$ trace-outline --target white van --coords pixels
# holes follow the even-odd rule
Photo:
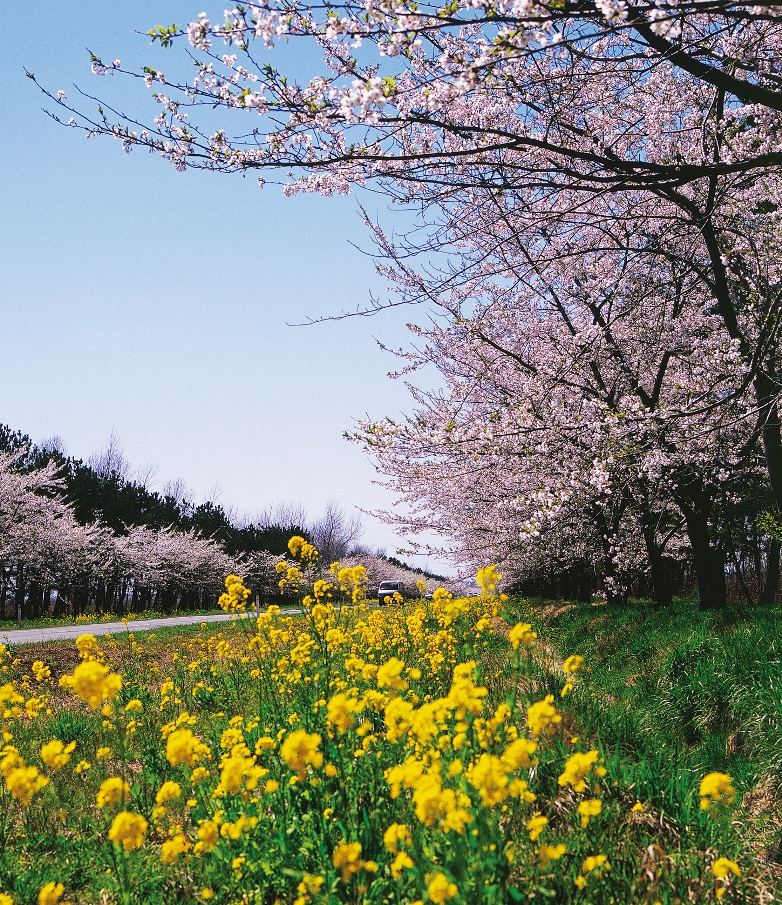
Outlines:
[[[395,592],[399,594],[405,599],[409,598],[411,595],[404,582],[396,580],[387,580],[380,583],[378,591],[378,597],[380,605],[386,605],[391,602]]]

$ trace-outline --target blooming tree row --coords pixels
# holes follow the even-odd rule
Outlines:
[[[118,535],[99,522],[81,526],[75,519],[71,507],[63,500],[64,484],[54,460],[38,470],[18,469],[20,454],[0,453],[0,564],[1,598],[5,611],[20,608],[25,616],[37,616],[48,612],[54,597],[54,614],[76,614],[89,607],[120,613],[152,607],[161,609],[210,604],[218,596],[223,578],[235,564],[218,543],[192,532],[181,532],[166,528],[156,531],[143,526],[133,527],[125,535]]]
[[[0,453],[0,617],[16,616],[19,609],[25,618],[47,615],[78,615],[89,610],[121,614],[152,609],[165,612],[214,606],[223,589],[225,576],[236,571],[245,575],[253,592],[267,602],[280,596],[280,553],[258,551],[237,556],[229,554],[221,541],[191,528],[131,526],[118,533],[99,520],[81,525],[65,496],[66,488],[60,463],[55,458],[39,467],[31,467],[27,449]],[[362,566],[365,579],[373,587],[382,579],[401,579],[414,588],[416,573],[389,563],[384,557],[364,552],[354,553],[342,564],[347,567]],[[333,512],[330,524],[337,520]]]
[[[603,247],[576,272],[563,254],[546,265],[544,282],[514,254],[509,236],[498,242],[476,241],[477,231],[469,241],[477,253],[459,258],[466,286],[449,290],[442,307],[450,315],[418,333],[422,344],[406,356],[408,369],[434,363],[446,381],[446,390],[416,394],[416,412],[406,421],[365,422],[358,434],[414,515],[397,519],[411,528],[435,528],[456,538],[457,547],[475,559],[490,556],[520,578],[591,562],[600,568],[608,594],[623,592],[631,575],[648,572],[654,597],[664,604],[673,591],[669,573],[676,561],[691,562],[702,596],[712,604],[725,602],[724,543],[715,533],[715,513],[735,506],[750,487],[768,487],[758,454],[754,407],[742,390],[743,369],[733,344],[699,303],[697,285],[677,268],[661,269],[628,250],[610,256]],[[441,275],[427,281],[397,256],[395,276],[402,298],[424,291],[432,298],[443,292]]]
[[[725,561],[743,582],[740,547],[755,531],[751,505],[782,513],[779,224],[782,19],[777,7],[715,2],[631,4],[618,0],[582,4],[460,0],[446,5],[360,2],[329,4],[281,1],[238,6],[216,23],[203,14],[184,28],[155,27],[149,34],[168,48],[186,39],[195,63],[195,78],[171,78],[151,66],[135,74],[93,56],[93,72],[138,77],[152,93],[159,114],[143,126],[103,105],[96,116],[49,90],[53,115],[77,128],[162,154],[177,166],[230,171],[289,172],[286,190],[332,194],[368,184],[418,211],[421,220],[414,234],[391,242],[377,225],[374,232],[401,304],[431,303],[439,314],[408,366],[432,363],[447,379],[443,394],[416,393],[417,413],[405,424],[364,425],[361,434],[415,515],[402,519],[410,528],[437,528],[454,538],[456,550],[477,560],[500,559],[522,577],[547,565],[598,559],[606,592],[621,593],[632,570],[648,572],[658,602],[670,599],[670,562],[690,558],[704,606],[725,603]],[[318,43],[325,64],[308,82],[286,77],[264,59],[277,40],[297,37]],[[765,568],[773,591],[779,574],[777,542],[756,538],[756,574]]]

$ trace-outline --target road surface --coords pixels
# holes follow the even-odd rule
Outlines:
[[[93,624],[79,624],[29,629],[19,629],[0,632],[0,644],[15,645],[74,639],[83,634],[102,635],[146,631],[164,628],[214,622],[228,621],[233,617],[229,614],[181,616],[155,619],[131,620],[126,624],[122,622],[109,622]],[[282,616],[300,612],[295,609],[282,610]],[[240,614],[240,618],[255,618],[255,613]]]

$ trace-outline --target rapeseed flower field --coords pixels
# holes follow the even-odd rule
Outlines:
[[[285,565],[279,579],[301,599],[302,615],[282,617],[274,606],[255,619],[238,619],[224,632],[205,626],[164,645],[130,636],[101,642],[86,633],[76,641],[79,661],[58,678],[42,659],[23,672],[20,661],[3,648],[0,700],[4,746],[0,755],[0,905],[60,905],[82,903],[224,903],[228,905],[391,905],[495,905],[527,901],[610,902],[745,901],[747,878],[729,843],[729,818],[735,792],[727,774],[707,774],[692,790],[692,828],[683,827],[679,849],[663,852],[658,843],[663,815],[638,797],[617,756],[601,749],[598,739],[574,725],[565,705],[587,679],[588,664],[577,654],[540,680],[541,641],[528,621],[511,625],[502,618],[504,598],[495,591],[500,577],[492,567],[480,571],[481,596],[456,599],[442,589],[428,599],[369,609],[360,567],[344,570],[337,564],[305,594],[302,568]],[[251,595],[238,576],[228,576],[222,607],[240,613]],[[318,551],[300,544],[292,552],[312,567]]]

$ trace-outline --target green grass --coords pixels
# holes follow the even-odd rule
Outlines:
[[[782,794],[777,791],[782,777],[782,610],[771,608],[734,608],[718,613],[699,612],[693,604],[681,600],[661,611],[644,602],[617,607],[583,604],[571,606],[513,601],[510,609],[513,618],[531,618],[554,659],[580,653],[586,660],[575,691],[567,702],[577,724],[622,763],[625,781],[634,784],[639,798],[680,822],[693,809],[693,792],[702,776],[711,771],[726,772],[734,779],[738,804],[732,824],[733,844],[760,865],[767,881],[782,895]],[[552,662],[545,673],[554,694],[563,682]]]
[[[508,905],[549,900],[573,905],[715,903],[720,886],[710,868],[720,856],[738,861],[742,871],[719,902],[765,904],[782,898],[782,872],[779,868],[779,662],[774,651],[782,617],[765,609],[708,616],[683,603],[661,613],[641,604],[617,609],[508,601],[507,622],[534,620],[540,637],[530,652],[517,655],[510,647],[507,624],[480,615],[480,601],[445,633],[435,603],[362,612],[347,607],[328,618],[353,640],[303,660],[293,671],[293,651],[319,629],[307,615],[273,622],[286,636],[266,646],[253,620],[162,629],[99,639],[108,663],[124,676],[112,726],[56,681],[80,662],[72,641],[13,647],[0,682],[13,680],[26,696],[40,691],[31,677],[34,659],[46,661],[53,673],[42,689],[51,698],[35,720],[21,714],[6,723],[25,761],[41,768],[51,781],[24,807],[0,788],[0,890],[12,894],[16,905],[36,905],[39,889],[47,881],[63,882],[72,905],[174,905],[204,902],[200,889],[213,889],[212,905],[293,905],[304,870],[324,877],[325,886],[305,905],[404,905],[432,901],[427,891],[431,871],[443,868],[459,889],[450,905]],[[454,664],[477,659],[486,700],[473,712],[446,708],[429,740],[388,740],[383,708],[370,705],[381,689],[373,673],[347,668],[356,652],[375,666],[398,654],[415,669],[409,683],[416,703],[447,694]],[[257,757],[280,786],[224,795],[217,790],[224,733],[238,719],[250,752],[261,735],[281,740],[295,725],[319,732],[326,761],[340,765],[335,775],[318,772],[297,784],[279,749],[263,747]],[[537,761],[525,775],[537,799],[485,803],[467,774],[485,752],[501,753],[515,733],[527,734],[527,707],[551,693],[562,720],[538,737]],[[392,797],[384,774],[415,751],[423,754],[448,784],[467,793],[471,823],[461,832],[448,833],[420,818],[410,791]],[[107,776],[124,776],[132,787],[126,806],[150,820],[147,841],[126,856],[107,840],[113,813],[97,806],[96,791]],[[222,835],[216,849],[202,857],[191,851],[172,864],[162,863],[160,846],[179,825],[194,843],[201,823],[220,809],[233,820],[246,813],[258,821],[238,838]],[[197,717],[195,731],[212,749],[209,780],[191,784],[189,769],[168,761],[162,728],[185,710]],[[338,676],[367,698],[359,720],[344,735],[327,725],[325,703]],[[700,810],[698,787],[703,774],[722,769],[734,777],[739,796],[728,812]],[[414,867],[400,879],[390,875],[392,857],[381,841],[390,822],[406,823],[413,834]],[[332,861],[339,841],[356,839],[379,869],[344,881]],[[579,791],[562,779],[570,756],[598,748],[605,766]],[[56,774],[42,765],[40,747],[51,739],[78,744],[72,762]],[[181,782],[184,792],[166,815],[154,817],[155,795],[165,779]],[[572,693],[562,698],[564,658],[576,652],[586,658]],[[599,853],[609,857],[610,869],[579,884],[586,859]],[[584,828],[576,810],[582,799],[601,798],[603,811]],[[565,844],[563,857],[548,867],[540,861],[539,844]],[[529,838],[527,820],[538,811],[549,820],[540,841]],[[491,736],[486,719],[508,707]],[[372,729],[367,756],[355,756],[367,734]],[[79,775],[72,768],[82,757],[93,766]],[[137,697],[143,709],[125,713],[124,704]],[[137,733],[122,728],[138,720]],[[98,759],[102,745],[113,752]]]

